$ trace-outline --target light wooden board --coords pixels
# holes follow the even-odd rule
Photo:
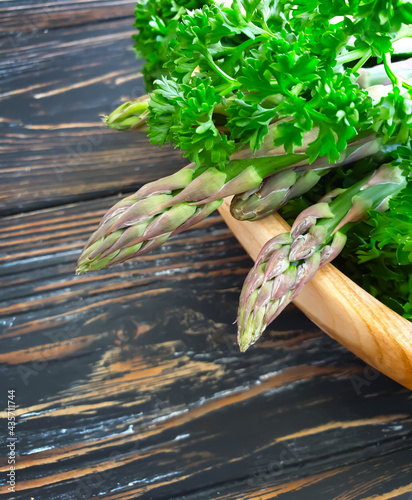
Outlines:
[[[330,264],[320,270],[304,288],[294,302],[308,317],[332,337],[374,367],[412,390],[412,324],[374,298]],[[255,222],[239,222],[230,215],[230,201],[226,199],[219,210],[229,227],[252,258],[256,258],[261,248],[268,240],[276,235],[289,230],[289,225],[277,214]]]

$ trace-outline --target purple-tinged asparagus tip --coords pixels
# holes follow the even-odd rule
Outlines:
[[[317,219],[322,218],[331,218],[335,215],[331,211],[328,203],[318,203],[309,207],[301,212],[297,217],[292,226],[290,233],[292,238],[296,238],[301,235],[308,231],[308,229],[316,224]]]

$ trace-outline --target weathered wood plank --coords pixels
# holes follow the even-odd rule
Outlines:
[[[288,500],[325,499],[348,500],[394,500],[410,500],[412,496],[412,465],[410,459],[410,450],[406,447],[394,453],[385,453],[378,457],[373,457],[369,460],[334,468],[332,463],[330,469],[319,474],[314,474],[301,478],[299,472],[292,467],[286,481],[279,481],[274,474],[269,471],[255,477],[255,485],[252,480],[227,485],[221,485],[217,488],[179,497],[179,500],[206,499],[217,498],[225,500],[266,500],[276,498]],[[128,498],[124,495],[107,495],[102,498],[113,499]],[[289,450],[284,456],[290,461],[293,451]]]
[[[16,1],[2,1],[0,6],[0,15],[2,21],[0,25],[0,35],[9,35],[11,44],[23,44],[35,33],[41,30],[50,29],[103,21],[123,17],[132,17],[136,2],[129,0],[44,0],[40,2],[36,0],[19,0],[18,5]]]
[[[21,0],[1,3],[0,54],[1,101],[0,158],[0,211],[2,215],[41,209],[35,213],[0,219],[0,376],[16,393],[18,412],[18,491],[14,498],[43,500],[100,498],[115,499],[257,499],[262,498],[359,500],[411,497],[410,451],[412,442],[411,395],[406,390],[371,369],[326,336],[293,307],[289,307],[260,342],[245,354],[240,354],[235,344],[235,317],[239,290],[250,261],[217,215],[171,241],[168,245],[137,261],[87,276],[74,277],[74,265],[82,246],[102,215],[118,198],[109,197],[175,170],[185,163],[175,152],[153,148],[141,136],[106,131],[98,118],[129,97],[143,94],[143,83],[131,47],[133,4],[128,0],[61,0],[49,1]],[[6,461],[0,457],[0,492],[4,492]]]
[[[294,483],[315,476],[326,492],[329,478],[353,470],[353,481],[344,490],[345,478],[339,479],[343,497],[364,483],[357,464],[384,463],[388,455],[398,457],[396,464],[408,471],[404,452],[412,443],[411,394],[390,380],[370,370],[351,354],[321,332],[293,307],[289,307],[260,342],[244,355],[235,346],[234,320],[239,290],[250,261],[217,215],[199,226],[172,239],[167,246],[133,262],[97,273],[74,277],[74,264],[83,243],[104,212],[117,199],[105,199],[0,219],[0,302],[0,366],[17,395],[19,446],[19,492],[15,498],[57,499],[72,498],[148,499],[193,498],[218,498],[224,484],[228,498],[242,498],[243,494]],[[407,481],[388,478],[384,488],[404,487]]]
[[[7,55],[0,59],[1,91],[0,148],[0,215],[17,213],[75,201],[116,194],[122,191],[135,189],[143,183],[170,173],[186,163],[178,153],[168,148],[159,149],[150,145],[144,135],[109,131],[101,124],[100,116],[109,112],[129,97],[136,97],[144,93],[144,85],[139,70],[142,64],[137,62],[131,49],[132,22],[129,19],[37,34],[29,43],[10,50],[6,39],[0,40],[0,52]]]

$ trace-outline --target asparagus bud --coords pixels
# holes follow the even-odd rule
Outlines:
[[[238,220],[258,220],[266,217],[272,213],[278,210],[292,199],[298,197],[307,192],[314,186],[315,186],[322,176],[329,172],[329,168],[320,170],[309,170],[305,172],[285,171],[280,172],[273,175],[264,180],[259,189],[251,190],[237,195],[232,199],[230,209],[232,216]]]
[[[136,130],[147,133],[149,130],[147,123],[149,112],[148,107],[150,98],[147,94],[132,101],[126,102],[113,111],[109,116],[104,116],[103,120],[107,127],[121,131],[130,130]]]
[[[77,265],[77,274],[109,267],[113,265],[122,263],[130,259],[141,255],[163,244],[172,236],[203,220],[221,204],[222,200],[215,201],[198,207],[185,203],[178,204],[167,210],[160,211],[151,216],[145,215],[137,216],[133,209],[140,211],[138,206],[142,202],[149,201],[145,208],[150,212],[150,206],[154,207],[168,195],[157,195],[144,200],[138,200],[130,209],[119,216],[107,219],[107,223],[98,229],[92,239],[93,242],[85,247]],[[101,234],[96,240],[97,233]]]
[[[188,225],[188,221],[200,222],[202,216],[207,216],[207,210],[217,208],[218,203],[200,208],[192,207],[187,204],[182,204],[177,210],[161,211],[156,211],[157,207],[165,201],[173,197],[172,193],[185,187],[191,182],[195,170],[192,164],[172,175],[145,185],[134,194],[122,200],[112,207],[104,216],[98,228],[91,236],[87,242],[79,259],[76,272],[80,274],[90,270],[97,270],[126,260],[154,248],[162,243],[183,224]]]
[[[345,233],[351,224],[364,218],[370,209],[384,210],[387,205],[387,200],[399,193],[406,185],[406,177],[397,165],[383,165],[371,175],[349,188],[335,191],[326,196],[318,203],[302,212],[293,225],[290,232],[279,235],[269,241],[262,249],[252,269],[247,276],[241,294],[237,320],[238,326],[238,342],[243,352],[258,339],[266,328],[297,295],[305,284],[312,279],[318,269],[328,263],[340,253],[346,241]]]

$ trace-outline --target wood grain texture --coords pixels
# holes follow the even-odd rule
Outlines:
[[[389,464],[387,456],[399,456],[397,463],[407,468],[406,452],[412,445],[411,393],[371,369],[312,324],[292,305],[260,343],[243,355],[237,350],[234,321],[239,290],[251,262],[218,215],[210,218],[200,226],[173,238],[167,246],[140,259],[105,271],[79,277],[74,275],[74,265],[85,240],[105,211],[118,199],[109,198],[0,219],[0,326],[0,367],[9,387],[17,389],[19,450],[19,491],[15,498],[45,500],[72,498],[145,499],[200,498],[232,498],[260,498],[261,493],[280,491],[292,500],[301,487],[310,492],[305,498],[340,498],[332,494],[335,476],[346,498],[364,498],[356,491],[377,491],[359,471],[368,468],[371,460]],[[400,474],[379,477],[381,489],[409,488],[409,477]],[[344,489],[345,482],[352,474],[353,485]]]
[[[7,39],[0,39],[0,53],[7,54],[6,58],[0,58],[0,72],[2,79],[0,94],[0,215],[7,215],[49,206],[116,194],[122,191],[136,189],[142,184],[176,170],[188,163],[169,147],[158,148],[150,145],[148,139],[139,133],[123,133],[107,130],[101,123],[101,115],[108,113],[126,99],[144,94],[143,80],[140,73],[141,63],[137,62],[131,48],[131,36],[134,32],[130,19],[117,21],[51,31],[33,36],[27,44],[12,48]]]
[[[130,44],[131,18],[123,20],[129,1],[56,0],[50,1],[21,0],[1,3],[0,54],[0,280],[0,403],[5,408],[6,389],[16,389],[18,448],[16,500],[141,499],[145,500],[222,499],[355,500],[400,498],[409,500],[412,493],[410,474],[412,434],[411,393],[367,365],[329,337],[292,305],[266,334],[264,340],[242,355],[236,345],[234,321],[240,287],[252,262],[217,214],[146,257],[105,271],[79,277],[74,275],[74,265],[85,241],[121,191],[129,193],[143,183],[171,172],[185,163],[172,150],[157,150],[140,136],[102,130],[98,117],[130,97],[143,94],[143,86]],[[6,453],[4,425],[0,427],[0,495],[5,493]],[[24,21],[25,16],[36,21],[33,28]]]
[[[1,18],[0,29],[0,36],[9,36],[13,44],[22,44],[35,33],[41,30],[88,24],[124,17],[132,18],[136,2],[129,0],[40,0],[25,0],[13,1],[3,0],[0,5],[0,14]]]
[[[333,265],[329,264],[317,272],[315,276],[303,289],[294,302],[307,316],[326,332],[369,364],[412,390],[412,324],[390,309],[349,279]],[[226,222],[252,258],[256,259],[263,245],[273,237],[290,229],[289,225],[277,214],[255,222],[243,222],[235,220],[230,214],[230,200],[226,199],[219,210]]]
[[[321,473],[315,473],[302,479],[296,470],[291,470],[288,480],[284,482],[278,480],[270,469],[266,474],[265,480],[254,484],[252,480],[245,481],[241,484],[223,486],[218,489],[206,491],[199,495],[188,495],[181,497],[181,500],[204,499],[217,498],[227,500],[266,500],[276,498],[299,500],[319,499],[388,500],[410,500],[412,483],[408,483],[412,476],[412,466],[408,462],[409,450],[405,449],[396,453],[378,457],[373,457],[366,462],[334,468]],[[295,449],[291,446],[284,455],[286,460],[290,462]],[[358,484],[361,477],[362,483]]]

